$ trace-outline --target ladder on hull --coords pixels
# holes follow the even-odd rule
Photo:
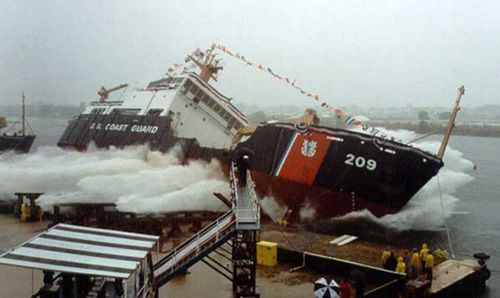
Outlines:
[[[247,168],[237,168],[235,164],[231,162],[230,174],[231,196],[232,209],[182,243],[153,266],[155,280],[156,294],[158,296],[158,289],[179,273],[184,272],[191,266],[199,261],[203,261],[211,267],[228,278],[230,278],[204,260],[207,256],[211,261],[215,261],[207,255],[231,240],[233,270],[231,279],[236,297],[259,297],[256,288],[256,244],[257,232],[260,228],[260,206],[255,191],[255,185]],[[238,183],[237,171],[240,179],[245,179],[245,183]]]

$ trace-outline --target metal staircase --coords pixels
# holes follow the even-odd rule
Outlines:
[[[255,280],[256,262],[256,231],[260,229],[260,206],[255,192],[254,183],[248,170],[244,169],[246,176],[240,172],[240,176],[247,177],[243,187],[238,183],[237,170],[235,164],[231,162],[230,173],[231,197],[232,209],[182,243],[153,266],[157,289],[164,285],[178,273],[186,271],[190,266],[203,259],[222,245],[231,240],[233,269],[232,274],[233,289],[236,297],[259,297],[256,290]],[[210,266],[220,273],[229,278],[214,267]]]

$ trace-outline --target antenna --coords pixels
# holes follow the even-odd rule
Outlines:
[[[454,108],[453,109],[449,119],[445,134],[438,152],[437,156],[442,159],[444,155],[447,146],[454,126],[455,126],[455,122],[457,114],[460,109],[459,105],[460,103],[461,98],[464,94],[465,90],[463,85],[458,88],[458,93]]]
[[[217,75],[218,71],[222,70],[223,68],[221,64],[221,59],[216,59],[215,55],[213,52],[215,48],[215,43],[210,48],[204,52],[199,49],[196,50],[191,54],[187,56],[187,60],[192,60],[201,70],[199,76],[202,80],[208,83],[211,78],[217,81]]]
[[[22,136],[25,136],[25,94],[26,93],[22,92]]]

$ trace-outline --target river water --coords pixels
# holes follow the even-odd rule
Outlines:
[[[451,231],[453,245],[458,256],[469,256],[477,252],[484,252],[490,255],[491,259],[488,263],[493,274],[488,283],[489,290],[484,297],[500,297],[500,219],[498,215],[500,210],[500,163],[499,158],[500,138],[489,138],[462,136],[453,136],[451,140],[451,146],[461,151],[465,157],[476,164],[477,169],[473,174],[476,179],[465,186],[458,189],[457,196],[459,200],[457,206],[457,211],[462,211],[463,213],[453,215],[448,221],[448,225]]]
[[[488,290],[483,297],[500,297],[500,244],[500,221],[498,215],[500,208],[500,163],[498,153],[500,149],[500,138],[492,138],[461,136],[452,136],[450,143],[451,147],[463,153],[463,157],[471,161],[476,165],[477,169],[470,173],[475,179],[457,189],[455,195],[458,199],[454,212],[446,221],[450,231],[454,252],[457,257],[471,257],[473,253],[484,252],[492,256],[488,263],[493,274],[488,283]],[[42,146],[52,146],[56,144],[66,125],[66,120],[58,119],[30,119],[31,125],[38,136],[32,150]],[[200,270],[204,275],[206,270],[196,266],[193,270],[193,276]],[[210,279],[201,279],[209,284],[205,286],[210,287]],[[428,206],[428,208],[441,208],[441,206]],[[434,139],[439,141],[439,136]],[[227,288],[229,284],[224,283]]]

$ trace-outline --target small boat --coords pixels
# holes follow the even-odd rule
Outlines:
[[[23,92],[22,99],[22,115],[21,120],[14,123],[13,125],[9,126],[7,124],[6,118],[0,116],[0,132],[2,129],[5,131],[0,134],[0,152],[11,151],[18,153],[28,153],[31,148],[34,141],[36,137],[30,127],[30,131],[28,134],[26,129],[29,125],[26,120],[25,114],[25,96]],[[19,123],[20,122],[21,126],[19,129]]]

